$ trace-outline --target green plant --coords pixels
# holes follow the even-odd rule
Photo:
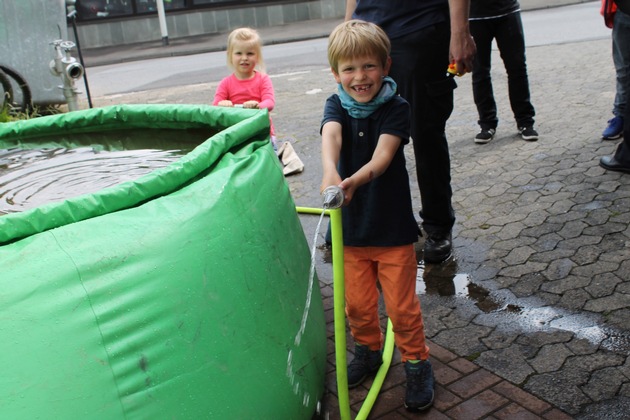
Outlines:
[[[49,105],[45,107],[39,109],[37,106],[33,106],[32,110],[24,112],[19,112],[9,105],[5,103],[3,107],[0,111],[0,123],[11,122],[21,120],[25,120],[35,118],[46,115],[52,115],[62,113],[62,110],[57,106],[53,105]]]

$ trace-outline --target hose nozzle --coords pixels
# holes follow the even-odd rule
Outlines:
[[[345,199],[345,195],[343,189],[340,187],[335,185],[331,185],[324,190],[322,194],[323,196],[323,207],[326,209],[333,209],[341,207]]]

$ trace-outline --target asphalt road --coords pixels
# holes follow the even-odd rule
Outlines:
[[[87,68],[90,91],[92,96],[100,96],[205,83],[217,82],[230,73],[226,64],[225,51],[150,59]],[[605,27],[599,14],[599,1],[553,8],[521,12],[526,34],[526,43],[528,47],[566,43],[610,37],[610,30]],[[312,71],[327,67],[326,48],[327,38],[319,38],[310,40],[265,46],[263,51],[268,74],[273,75],[281,75]]]

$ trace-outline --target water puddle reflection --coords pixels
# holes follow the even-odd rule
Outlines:
[[[626,353],[630,351],[630,333],[602,325],[603,321],[597,314],[573,313],[568,310],[547,305],[534,299],[518,299],[508,291],[493,292],[473,282],[471,276],[465,273],[457,273],[458,267],[454,260],[438,265],[425,265],[423,261],[419,261],[416,288],[416,294],[444,298],[463,299],[474,304],[482,313],[474,319],[476,323],[494,326],[506,332],[529,333],[544,331],[560,330],[573,333],[577,337],[609,351]]]
[[[432,265],[426,266],[423,261],[419,261],[416,286],[416,293],[420,295],[435,295],[443,297],[455,297],[466,298],[474,301],[476,306],[485,313],[489,313],[501,310],[508,310],[512,312],[517,312],[521,310],[519,306],[507,304],[501,300],[495,298],[491,295],[490,291],[473,282],[470,275],[465,273],[457,273],[457,266],[456,261],[452,260],[438,265]]]

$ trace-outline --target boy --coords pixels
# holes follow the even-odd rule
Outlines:
[[[393,324],[396,345],[401,353],[407,377],[405,405],[411,411],[425,410],[432,405],[434,394],[434,379],[425,338],[420,302],[415,292],[417,265],[414,244],[418,238],[418,227],[414,216],[403,146],[409,142],[410,108],[406,101],[396,94],[396,83],[387,76],[391,64],[389,39],[377,25],[363,21],[351,20],[338,25],[329,36],[328,57],[332,73],[338,85],[338,92],[327,99],[321,128],[323,177],[321,189],[336,184],[344,190],[345,198],[342,216],[344,251],[346,311],[355,345],[355,357],[348,367],[348,384],[350,388],[356,387],[367,377],[376,373],[382,362],[383,335],[380,326],[378,308],[379,292],[377,282],[381,285],[387,312]]]

